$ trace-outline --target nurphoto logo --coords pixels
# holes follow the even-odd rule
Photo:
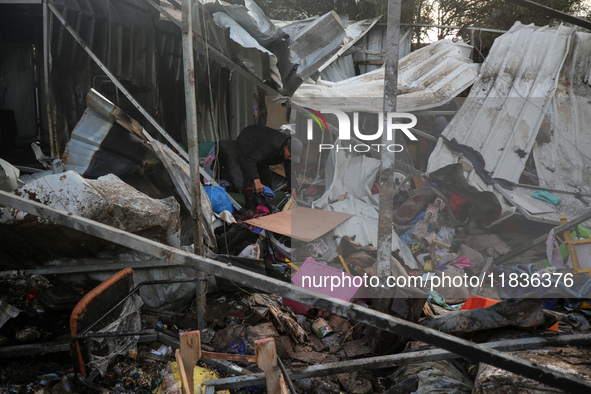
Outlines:
[[[327,123],[322,115],[328,113],[335,115],[338,121],[338,141],[334,144],[319,144],[319,151],[336,149],[338,151],[345,150],[351,152],[353,151],[362,153],[367,152],[373,148],[380,152],[382,148],[386,149],[390,152],[399,152],[404,149],[403,145],[393,143],[394,141],[394,132],[398,130],[402,131],[410,140],[415,141],[418,139],[409,130],[417,124],[417,119],[415,115],[408,113],[395,113],[389,112],[385,115],[382,111],[378,113],[377,132],[367,134],[360,130],[359,123],[359,112],[353,112],[353,123],[347,113],[335,109],[317,111],[310,108],[305,108],[309,117],[307,124],[307,139],[312,141],[314,130],[314,121],[320,128],[321,132],[328,131],[328,127]],[[351,141],[352,137],[351,129],[353,131],[354,139],[358,141],[366,141],[369,143],[355,143],[345,146],[339,144],[339,142],[346,141]],[[393,142],[390,144],[381,143],[384,131],[384,123],[386,123],[385,129],[387,140]],[[395,123],[395,119],[407,119],[411,122],[403,123]],[[386,122],[384,122],[384,116],[386,116]]]

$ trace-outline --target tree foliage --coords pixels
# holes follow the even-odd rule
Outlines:
[[[539,25],[552,25],[560,22],[547,16],[513,4],[505,0],[402,0],[401,19],[403,23],[429,23],[441,25],[464,26],[474,26],[507,30],[517,21],[527,24],[532,23]],[[324,14],[333,10],[342,15],[347,14],[351,20],[356,20],[381,16],[384,23],[387,12],[388,0],[255,0],[260,7],[272,18],[286,20],[301,19]],[[585,1],[578,0],[534,0],[538,3],[574,15],[589,15],[589,9]],[[443,34],[450,33],[446,30]]]
[[[436,30],[437,39],[448,37],[460,37],[476,47],[481,60],[485,57],[498,33],[489,33],[478,31],[473,35],[467,27],[477,27],[502,30],[509,30],[517,20],[526,25],[532,23],[539,26],[560,24],[562,21],[514,4],[506,0],[401,0],[401,23],[424,24],[433,24],[443,26],[453,26],[461,28],[440,28]],[[380,21],[386,23],[388,0],[255,0],[268,16],[274,19],[287,20],[303,19],[318,15],[322,15],[333,10],[340,15],[348,15],[351,20],[358,20],[382,16]],[[569,14],[590,19],[591,13],[586,1],[578,0],[533,0],[538,3]],[[414,27],[414,42],[418,44],[426,41],[427,29]],[[232,2],[240,2],[244,0],[228,0]],[[429,38],[434,38],[432,33]]]

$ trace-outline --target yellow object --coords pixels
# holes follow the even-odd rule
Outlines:
[[[430,260],[425,264],[424,269],[425,271],[429,272],[433,270],[433,262],[434,261]]]
[[[285,262],[297,272],[299,269],[299,267],[291,262],[290,260],[286,258],[285,261]]]
[[[219,378],[216,373],[205,368],[195,366],[193,371],[194,385],[194,394],[205,394],[206,386],[206,382],[210,380],[215,380]],[[178,364],[175,362],[171,362],[171,367],[175,378],[181,387],[182,388],[181,378],[179,373]],[[222,391],[216,391],[216,393],[231,394],[227,389]]]
[[[339,258],[343,267],[348,274],[352,274],[351,273],[344,260],[342,256],[343,255],[339,255]]]

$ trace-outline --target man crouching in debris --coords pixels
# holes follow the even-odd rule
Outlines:
[[[266,184],[272,189],[272,176],[269,166],[283,163],[289,188],[295,197],[295,189],[291,189],[291,162],[298,164],[301,159],[302,143],[298,138],[289,136],[269,127],[254,125],[246,127],[242,130],[236,141],[236,145],[238,153],[238,161],[244,178],[243,189],[245,200],[245,209],[256,211],[257,202],[256,193],[263,193]]]

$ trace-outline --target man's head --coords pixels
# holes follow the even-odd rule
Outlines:
[[[291,161],[296,164],[300,163],[303,146],[302,141],[295,137],[291,137],[288,141],[288,143],[284,146],[283,150],[284,158]]]

